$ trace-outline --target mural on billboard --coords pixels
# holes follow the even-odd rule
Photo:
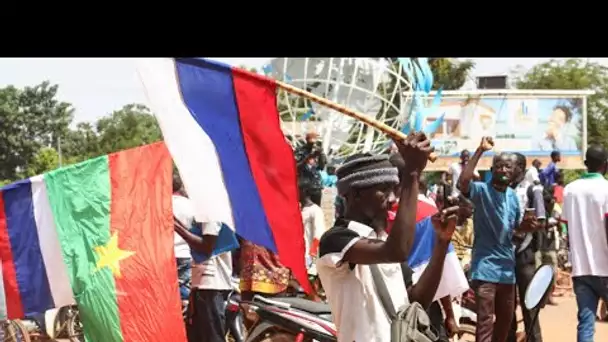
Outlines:
[[[582,99],[529,97],[524,98],[490,97],[481,98],[445,98],[441,103],[438,110],[426,118],[427,124],[432,122],[445,113],[443,124],[432,136],[433,143],[437,151],[444,156],[457,156],[462,149],[473,149],[477,147],[482,136],[490,136],[494,137],[498,146],[527,155],[536,155],[541,156],[550,154],[554,150],[558,150],[564,155],[576,155],[581,153],[582,143],[581,121],[582,117],[581,109]]]

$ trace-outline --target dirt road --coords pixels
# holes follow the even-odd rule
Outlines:
[[[557,342],[571,342],[576,341],[577,315],[577,305],[574,297],[568,296],[555,299],[559,302],[557,306],[548,306],[542,310],[540,318],[541,322],[541,327],[544,341]],[[597,322],[596,325],[595,341],[608,341],[608,322]]]

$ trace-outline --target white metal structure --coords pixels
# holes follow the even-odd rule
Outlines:
[[[266,71],[267,75],[323,97],[367,115],[372,116],[395,128],[399,128],[403,125],[404,112],[411,96],[403,91],[410,89],[411,81],[399,75],[399,66],[392,64],[385,58],[276,58],[271,61]],[[365,125],[342,114],[323,106],[300,99],[293,95],[280,91],[278,97],[278,101],[284,133],[293,137],[292,142],[295,146],[300,143],[298,138],[304,136],[309,130],[315,130],[320,134],[325,152],[333,151],[333,156],[339,158],[358,152],[378,152],[387,147],[387,138],[372,129],[367,129]]]

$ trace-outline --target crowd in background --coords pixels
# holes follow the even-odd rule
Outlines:
[[[491,170],[484,174],[475,169],[479,155],[473,155],[474,165],[470,168],[471,153],[463,149],[458,162],[452,163],[436,182],[430,184],[423,175],[418,182],[417,200],[428,203],[439,210],[458,205],[456,230],[449,237],[463,266],[477,282],[476,287],[486,287],[492,298],[479,297],[481,305],[478,340],[483,341],[509,334],[509,341],[517,341],[516,320],[511,318],[514,313],[516,295],[510,288],[499,286],[505,279],[495,277],[501,270],[492,270],[493,265],[471,264],[471,259],[479,259],[482,252],[489,258],[498,252],[490,249],[483,251],[488,241],[475,242],[475,225],[497,226],[493,218],[474,215],[492,194],[482,184],[493,184],[490,177],[503,177],[502,184],[517,197],[518,208],[512,208],[514,217],[527,213],[526,209],[534,209],[534,217],[548,223],[541,229],[516,233],[513,240],[505,243],[516,244],[515,271],[505,283],[516,282],[520,298],[536,269],[542,264],[550,264],[557,272],[559,251],[563,249],[568,232],[561,217],[564,198],[563,174],[558,169],[561,158],[559,151],[551,152],[551,163],[543,168],[539,160],[534,160],[528,169],[523,154],[500,154],[494,158],[493,167],[500,167],[502,171]],[[299,287],[274,253],[267,249],[242,240],[239,250],[222,254],[221,258],[196,257],[197,253],[208,255],[219,232],[219,226],[208,223],[200,225],[197,232],[176,229],[175,246],[180,282],[184,285],[190,278],[192,292],[190,304],[193,309],[191,318],[205,335],[201,341],[223,341],[226,329],[222,304],[234,286],[234,278],[238,279],[243,300],[251,299],[256,293],[266,296],[279,295]],[[303,225],[307,268],[314,291],[309,298],[317,301],[327,298],[316,269],[321,239],[328,230],[326,214],[321,206],[324,190],[339,187],[338,178],[347,177],[336,175],[337,165],[330,165],[315,132],[310,132],[295,150]],[[444,332],[441,337],[446,339],[456,332],[450,298],[427,305],[436,330]],[[186,227],[196,224],[181,181],[176,175],[174,182],[174,209],[176,219]],[[533,341],[542,341],[539,324],[532,322],[533,312],[529,312],[521,305],[527,332]],[[337,195],[334,204],[335,219],[334,228],[340,223],[346,209],[345,197]],[[394,146],[387,152],[389,166],[403,169],[401,154]],[[399,201],[388,213],[390,221],[395,219]],[[326,276],[323,285],[331,287],[332,278]],[[551,295],[546,304],[556,305]],[[506,171],[509,163],[513,163],[513,171]],[[487,320],[495,314],[497,323]],[[188,299],[185,290],[182,299]],[[475,243],[477,251],[472,252]]]
[[[532,323],[533,312],[528,312],[523,303],[523,294],[536,269],[542,264],[550,264],[557,274],[558,264],[558,251],[566,248],[563,244],[567,237],[566,225],[561,220],[564,187],[563,174],[558,167],[562,157],[557,150],[551,154],[551,162],[543,168],[541,162],[536,158],[528,169],[525,156],[516,153],[509,156],[514,160],[516,172],[509,184],[517,196],[520,205],[518,209],[532,208],[537,218],[547,220],[545,228],[526,234],[521,234],[513,239],[516,245],[517,285],[526,330],[531,336],[530,341],[542,341],[539,322]],[[458,161],[449,166],[448,170],[442,173],[438,182],[429,185],[424,176],[419,183],[420,198],[441,209],[451,203],[459,203],[464,209],[458,218],[458,228],[451,239],[464,268],[468,268],[471,260],[471,252],[474,242],[473,203],[462,195],[458,185],[460,177],[467,165],[471,156],[469,150],[462,150]],[[313,133],[306,135],[306,141],[296,151],[300,180],[307,179],[314,183],[317,194],[322,194],[321,187],[334,187],[337,180],[334,167],[327,167],[327,159],[316,140],[317,136]],[[450,299],[446,297],[441,311],[439,303],[434,302],[429,310],[439,332],[445,340],[453,331],[453,314],[445,308],[450,306]],[[514,310],[508,309],[506,314],[514,316],[503,330],[509,334],[509,341],[515,341],[518,337]],[[325,227],[319,228],[322,224],[312,225],[306,225],[307,241],[316,241]],[[335,196],[335,218],[339,219],[345,208],[343,196]],[[558,305],[552,298],[563,294],[552,290],[546,303],[550,305]],[[482,174],[475,168],[471,180],[482,181]],[[318,249],[308,250],[314,252],[307,255],[311,268],[315,268],[312,261]],[[392,156],[399,155],[394,146],[386,152]],[[492,171],[487,171],[484,175],[485,181],[490,181]],[[566,268],[570,264],[566,261],[562,266]],[[320,197],[316,197],[318,206],[321,202]],[[514,298],[509,306],[514,307]],[[323,212],[318,208],[319,216]],[[399,168],[403,165],[393,165]]]

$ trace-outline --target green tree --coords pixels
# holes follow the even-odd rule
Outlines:
[[[100,118],[93,124],[86,122],[78,123],[75,128],[66,133],[66,138],[62,140],[61,147],[64,166],[114,152],[155,142],[162,139],[161,131],[155,118],[146,106],[139,104],[128,104],[109,115]]]
[[[433,74],[434,80],[432,89],[436,90],[442,87],[445,90],[459,90],[465,83],[469,74],[475,66],[474,62],[470,60],[458,61],[452,58],[429,58],[428,61],[430,67]]]
[[[35,176],[55,169],[59,167],[59,156],[56,150],[52,148],[48,147],[44,147],[36,153],[31,161],[28,166],[27,170],[22,174],[20,178],[25,178]]]
[[[82,122],[77,124],[75,129],[70,130],[66,135],[66,138],[61,141],[62,161],[64,165],[82,161],[88,159],[93,158],[102,154],[99,145],[99,138],[92,124],[88,122]]]
[[[162,135],[156,119],[145,105],[137,104],[129,104],[117,111],[106,117],[100,118],[96,123],[96,129],[98,137],[98,152],[102,155],[155,142],[162,139]]]
[[[73,118],[73,107],[68,103],[57,100],[58,87],[46,81],[38,85],[21,89],[11,86],[0,89],[0,179],[9,180],[15,180],[26,171],[38,152],[43,147],[56,146],[58,140],[69,131],[69,126]]]
[[[585,59],[552,60],[535,66],[525,73],[519,67],[519,73],[515,75],[515,86],[519,89],[549,89],[579,90],[591,89],[597,93],[587,98],[587,122],[588,144],[605,144],[608,139],[608,68],[598,63],[590,62]],[[579,99],[572,106],[580,107]]]

